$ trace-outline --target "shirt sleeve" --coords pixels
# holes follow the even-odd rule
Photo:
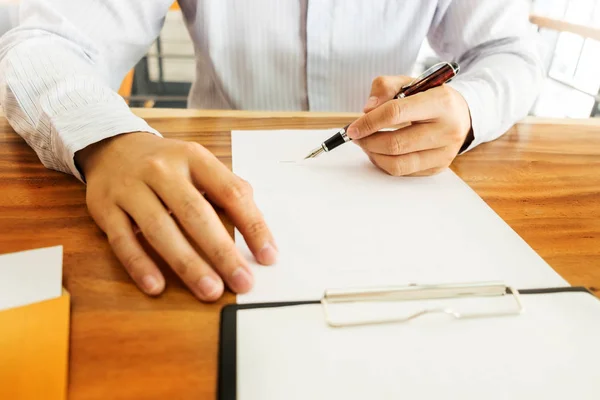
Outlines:
[[[516,122],[527,115],[539,93],[545,76],[542,60],[542,43],[528,21],[528,2],[520,0],[449,0],[441,2],[428,35],[429,44],[443,60],[459,62],[461,72],[449,85],[458,91],[465,99],[470,109],[474,141],[463,151],[467,151],[482,143],[494,140],[504,133]]]
[[[143,120],[134,115],[121,97],[116,93],[124,76],[143,55],[159,33],[172,0],[146,0],[142,1],[112,0],[23,0],[20,5],[19,26],[0,38],[0,103],[11,126],[34,149],[41,161],[46,167],[72,174],[84,180],[74,163],[74,154],[92,143],[123,133],[138,131],[146,131],[160,135]]]

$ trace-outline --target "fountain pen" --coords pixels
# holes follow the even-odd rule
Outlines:
[[[394,98],[401,99],[427,90],[441,85],[448,82],[457,75],[460,69],[459,64],[452,62],[444,62],[434,65],[409,84],[402,87],[400,91]],[[347,131],[349,124],[325,141],[317,148],[307,155],[305,159],[314,158],[325,152],[328,152],[345,143],[351,140],[347,135]]]

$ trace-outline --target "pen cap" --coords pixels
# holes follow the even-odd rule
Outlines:
[[[442,63],[440,67],[434,70],[426,76],[406,88],[402,92],[405,97],[419,93],[435,87],[440,86],[449,81],[459,72],[459,66],[455,63]]]

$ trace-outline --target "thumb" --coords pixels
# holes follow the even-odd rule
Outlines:
[[[407,76],[400,75],[396,76],[379,76],[373,80],[369,99],[365,105],[363,111],[367,113],[382,104],[394,98],[400,91],[403,86],[412,82],[413,78]]]

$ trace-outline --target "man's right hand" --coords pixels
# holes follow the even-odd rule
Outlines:
[[[134,231],[134,223],[149,243],[180,277],[194,294],[202,301],[215,301],[223,294],[225,282],[235,293],[247,292],[253,285],[252,273],[246,261],[241,255],[210,202],[223,209],[243,236],[258,262],[267,265],[275,262],[277,254],[275,242],[259,210],[253,200],[252,190],[249,184],[235,175],[210,152],[197,143],[166,139],[144,132],[136,132],[113,137],[87,147],[76,154],[77,165],[82,169],[87,181],[87,203],[90,214],[107,236],[114,252],[138,286],[147,294],[156,295],[163,291],[166,282],[159,269],[140,244]],[[191,242],[205,253],[206,260],[195,250]]]

